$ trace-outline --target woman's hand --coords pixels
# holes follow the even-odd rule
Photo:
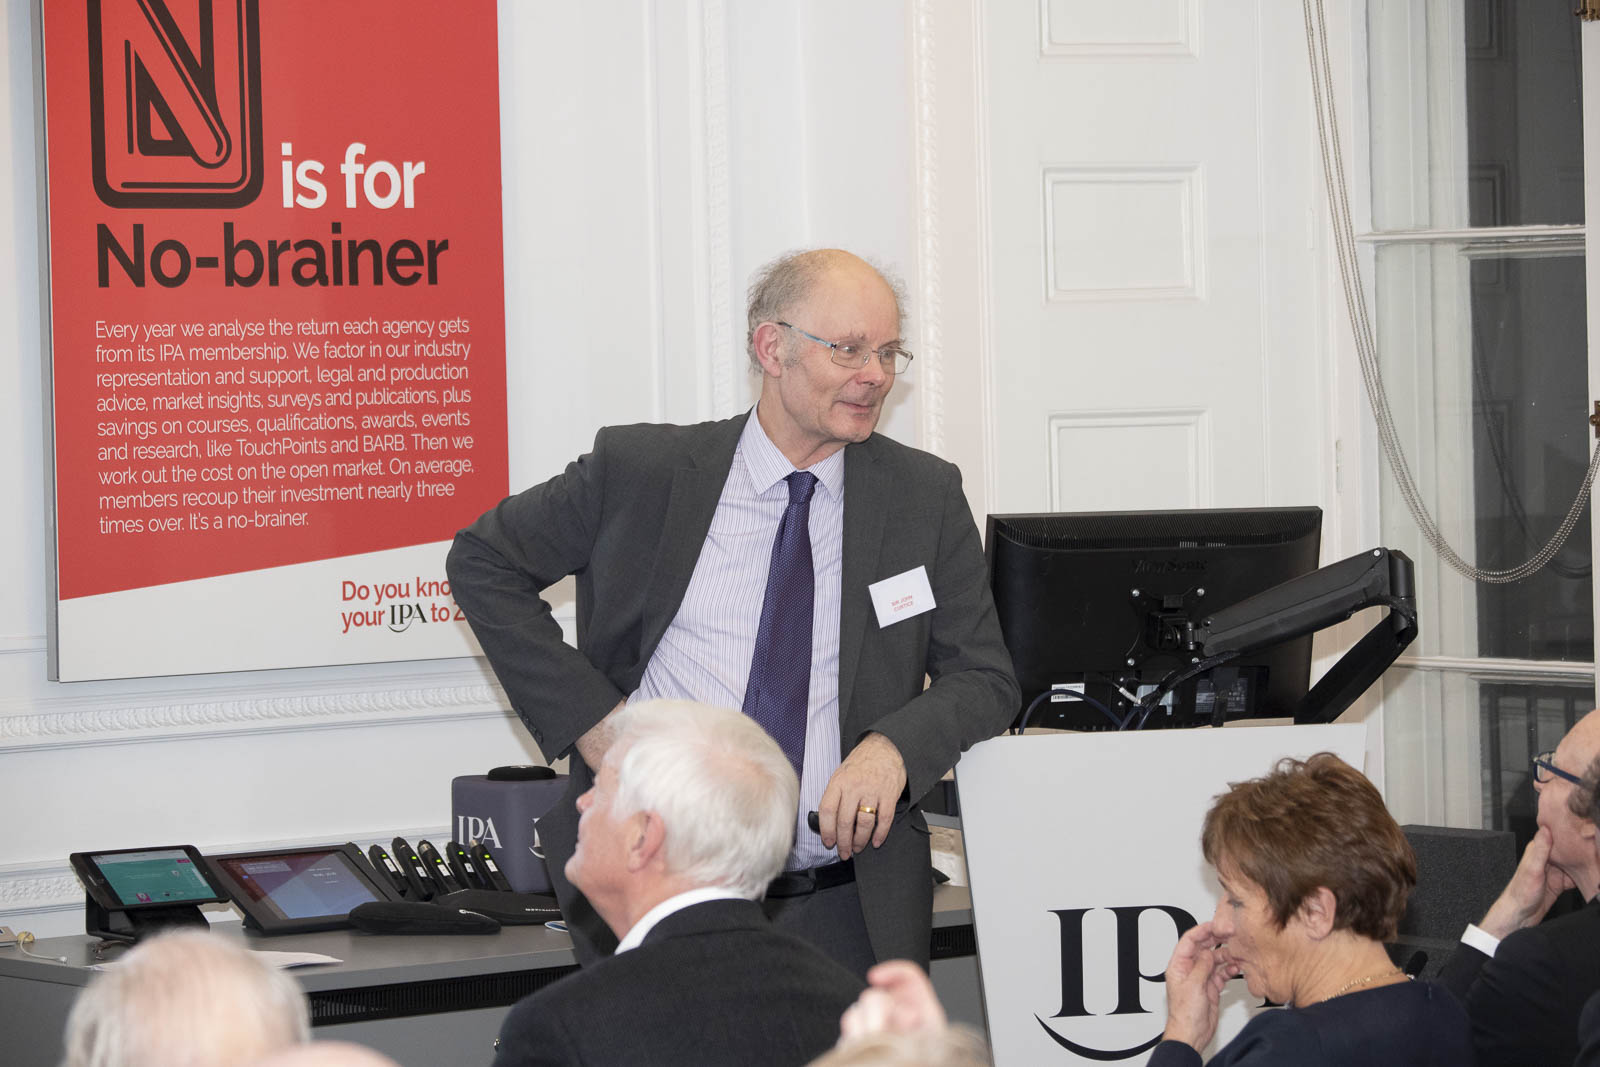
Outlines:
[[[1221,943],[1214,935],[1211,923],[1205,922],[1194,927],[1180,938],[1165,972],[1168,1016],[1163,1038],[1182,1042],[1202,1051],[1213,1037],[1217,1026],[1220,994],[1233,967],[1218,949]]]

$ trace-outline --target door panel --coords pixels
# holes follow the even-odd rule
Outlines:
[[[1278,224],[1285,206],[1309,224],[1315,189],[1308,180],[1303,54],[1299,12],[1263,14],[1254,4],[1206,5],[1179,0],[1110,4],[1081,0],[986,5],[994,358],[993,382],[994,511],[1230,506],[1319,502],[1318,462],[1320,347],[1307,299],[1277,300],[1277,286],[1314,288],[1310,230]],[[1291,47],[1303,58],[1284,84],[1276,64]]]

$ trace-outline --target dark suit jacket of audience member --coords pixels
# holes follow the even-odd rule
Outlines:
[[[503,1023],[494,1067],[566,1064],[644,1064],[691,1067],[801,1066],[833,1046],[838,1037],[840,1016],[865,986],[860,979],[813,947],[773,928],[755,901],[721,900],[694,905],[666,917],[633,950],[599,961],[518,1002]]]
[[[1468,1020],[1459,1002],[1443,987],[1427,982],[1406,982],[1342,995],[1304,1008],[1269,1009],[1257,1013],[1238,1036],[1209,1061],[1208,1067],[1468,1067],[1472,1062]],[[1149,1059],[1147,1067],[1199,1067],[1200,1053],[1180,1042],[1162,1042]]]
[[[1491,958],[1465,945],[1459,945],[1437,977],[1461,999],[1470,1018],[1479,1067],[1527,1067],[1550,1064],[1571,1065],[1578,1053],[1578,1024],[1586,1000],[1600,988],[1600,903],[1598,899],[1577,911],[1508,935]]]
[[[1574,1067],[1600,1067],[1600,992],[1596,992],[1586,1003],[1581,1014],[1578,1032],[1580,1051]]]

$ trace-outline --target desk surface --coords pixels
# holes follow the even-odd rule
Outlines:
[[[432,979],[565,967],[576,963],[568,935],[542,926],[507,926],[494,935],[372,935],[350,930],[266,937],[245,930],[239,921],[212,923],[212,933],[238,940],[251,949],[288,952],[313,952],[335,957],[343,962],[292,968],[291,973],[308,992],[415,981],[421,973]],[[29,947],[39,957],[66,957],[66,963],[26,956],[17,946],[0,948],[0,976],[60,985],[81,986],[88,982],[97,963],[113,961],[126,951],[115,944],[97,958],[98,940],[83,934],[42,940]],[[934,890],[934,928],[969,925],[971,918],[968,889],[945,885]]]
[[[567,966],[575,963],[568,935],[539,926],[507,926],[497,933],[476,935],[371,935],[352,930],[267,937],[245,931],[240,921],[212,923],[211,933],[239,942],[253,950],[321,953],[343,962],[295,967],[290,972],[308,992],[415,980],[420,970],[431,979]],[[0,977],[24,978],[33,981],[78,986],[86,984],[98,963],[115,961],[127,952],[124,946],[112,944],[102,950],[99,940],[83,935],[45,939],[29,947],[40,957],[66,957],[66,963],[26,956],[14,947],[0,949]]]
[[[267,938],[244,930],[239,921],[214,922],[211,932],[258,950],[320,953],[340,959],[341,963],[298,967],[288,971],[307,992],[316,1036],[363,1043],[413,1067],[461,1061],[461,1050],[482,1042],[485,1061],[489,1056],[486,1034],[493,1037],[511,1003],[569,972],[576,965],[568,935],[539,926],[508,926],[491,935],[370,935],[348,930]],[[4,1061],[10,1067],[57,1067],[66,1017],[81,988],[93,977],[98,940],[81,935],[47,939],[30,947],[42,957],[66,957],[67,963],[29,957],[15,947],[0,948],[0,1032],[9,1035]],[[935,889],[934,942],[949,941],[942,964],[935,951],[934,979],[953,1017],[981,1025],[971,934],[970,896],[965,888],[943,886]],[[105,962],[121,956],[126,948],[115,945],[104,952]],[[965,1015],[956,1005],[969,1004]]]

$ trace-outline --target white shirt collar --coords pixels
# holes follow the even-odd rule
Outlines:
[[[750,477],[753,488],[757,496],[764,493],[797,469],[768,437],[760,423],[756,408],[752,408],[741,436],[738,448]],[[832,497],[839,498],[843,493],[844,461],[845,449],[841,448],[825,459],[806,469],[817,477],[819,483]]]
[[[638,946],[644,938],[659,922],[678,911],[697,904],[724,899],[747,899],[744,895],[725,887],[710,886],[693,889],[667,898],[646,912],[630,929],[618,944],[615,953],[619,954]]]

